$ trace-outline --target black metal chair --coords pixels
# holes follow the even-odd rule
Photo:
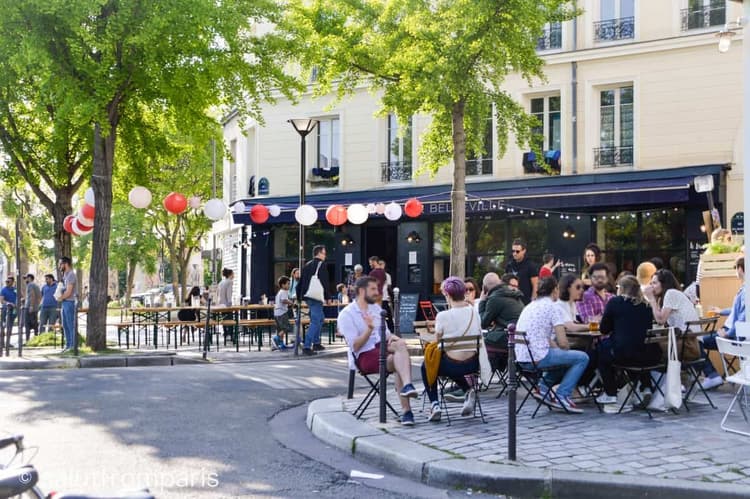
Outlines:
[[[443,355],[447,352],[474,351],[478,360],[482,337],[481,333],[476,335],[466,335],[447,339],[442,338],[439,343],[439,347]],[[475,401],[473,409],[473,415],[476,416],[476,412],[478,407],[482,423],[486,423],[481,404],[479,393],[480,384],[479,382],[480,376],[479,367],[476,371],[464,374],[464,377],[470,381],[470,385],[473,389],[475,394]],[[444,397],[445,387],[452,380],[447,377],[438,375],[438,383],[440,391],[440,401],[441,405],[445,411],[449,427],[451,423],[447,402]]]

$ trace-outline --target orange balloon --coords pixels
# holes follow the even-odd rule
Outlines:
[[[326,214],[326,220],[332,225],[336,226],[343,225],[347,220],[347,212],[346,208],[342,205],[332,205],[327,209]]]
[[[424,209],[423,203],[416,198],[410,198],[405,204],[404,211],[408,217],[414,218],[419,217],[423,213]]]
[[[250,213],[250,217],[253,223],[257,224],[261,224],[265,223],[268,219],[270,214],[269,209],[265,206],[261,204],[256,204],[251,208]]]

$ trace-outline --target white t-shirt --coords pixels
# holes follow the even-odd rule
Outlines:
[[[481,320],[475,307],[471,306],[465,306],[463,307],[453,308],[439,312],[436,316],[435,321],[435,332],[442,332],[444,338],[454,338],[462,336],[471,336],[481,334]]]
[[[528,349],[530,350],[535,362],[539,362],[546,357],[550,347],[549,339],[555,332],[554,328],[559,325],[564,325],[565,319],[561,308],[549,297],[543,297],[533,301],[523,309],[516,326],[517,331],[526,333],[529,348],[523,344],[515,344],[516,359],[520,362],[531,362]]]
[[[288,305],[284,302],[289,300],[289,291],[284,289],[280,289],[276,295],[275,300],[274,312],[274,316],[277,317],[281,316],[287,313],[288,309]]]
[[[367,311],[372,318],[374,328],[367,341],[359,350],[354,351],[354,343],[355,339],[365,333],[367,329],[367,325],[363,317],[362,311],[357,302],[352,302],[339,312],[337,322],[338,330],[345,338],[347,343],[355,355],[372,350],[376,344],[380,342],[381,314],[382,308],[376,304],[369,304]],[[386,337],[390,336],[390,331],[386,327]]]
[[[559,299],[553,303],[559,308],[563,315],[564,322],[575,322],[575,317],[577,313],[575,302],[564,301]]]
[[[686,322],[699,320],[699,318],[694,306],[688,297],[682,292],[676,289],[669,289],[665,294],[663,302],[662,309],[671,309],[672,311],[667,319],[667,324],[671,327],[677,327],[684,331]]]

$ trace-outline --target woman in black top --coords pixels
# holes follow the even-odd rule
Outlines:
[[[618,282],[618,295],[610,300],[605,307],[600,325],[601,334],[610,334],[599,343],[599,353],[598,366],[607,396],[597,400],[601,403],[615,403],[617,388],[613,364],[632,366],[647,366],[659,364],[661,357],[661,350],[658,344],[644,344],[647,331],[652,328],[653,322],[652,310],[642,295],[639,282],[634,276],[624,276]],[[642,373],[641,387],[650,387],[651,382],[649,373]]]

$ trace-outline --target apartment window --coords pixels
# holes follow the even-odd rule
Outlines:
[[[561,150],[561,103],[560,96],[558,95],[531,99],[531,115],[537,118],[539,122],[539,126],[535,127],[532,132],[535,141],[543,151]]]
[[[340,172],[340,121],[338,117],[320,119],[317,128],[317,163],[312,170],[312,177],[309,181],[314,184],[318,184],[322,186],[337,186]]]
[[[237,199],[238,178],[237,175],[237,139],[230,141],[229,174],[229,202],[233,201]]]
[[[466,161],[466,175],[470,176],[479,175],[492,175],[493,149],[493,133],[492,112],[490,111],[485,123],[485,127],[482,142],[482,152],[478,154],[471,152],[467,150]]]
[[[383,182],[411,181],[412,177],[412,120],[410,116],[405,127],[402,131],[396,115],[392,113],[388,115],[387,124],[387,161],[381,164],[381,174]]]
[[[543,51],[548,50],[561,49],[562,45],[562,26],[560,22],[555,22],[553,23],[547,23],[544,28],[543,34],[539,38],[537,42],[537,51]]]
[[[595,34],[595,41],[599,42],[606,41],[613,41],[634,38],[634,26],[635,22],[634,11],[634,0],[601,0],[600,5],[600,21],[594,24]]]
[[[688,0],[688,7],[681,11],[682,31],[697,29],[707,28],[724,25],[726,21],[726,0]]]
[[[601,90],[600,95],[600,147],[595,150],[595,167],[629,166],[633,164],[633,87],[627,86],[613,89]]]

